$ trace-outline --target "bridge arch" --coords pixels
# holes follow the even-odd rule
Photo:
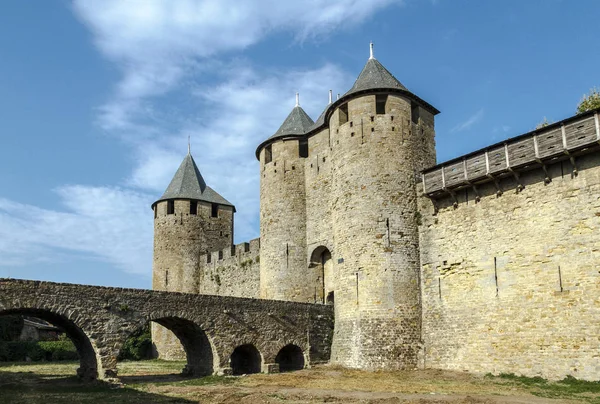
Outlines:
[[[186,355],[187,364],[182,373],[189,376],[201,376],[212,375],[218,371],[220,362],[218,354],[215,348],[213,338],[196,321],[184,318],[178,315],[172,315],[164,313],[150,317],[148,321],[156,323],[170,330],[177,338],[181,344]]]
[[[93,341],[75,320],[71,319],[67,313],[60,313],[59,310],[55,311],[47,309],[33,308],[20,308],[4,309],[0,308],[0,316],[17,314],[39,318],[46,321],[63,330],[67,336],[74,344],[79,356],[80,366],[77,370],[77,375],[86,380],[96,380],[102,372],[101,362],[97,353],[97,349]]]
[[[236,347],[233,351],[230,357],[230,366],[233,375],[237,375],[259,373],[261,372],[262,368],[263,359],[261,354],[254,344],[244,344]]]
[[[281,348],[276,357],[275,361],[279,366],[279,372],[285,372],[304,369],[305,365],[305,358],[303,350],[297,345],[293,344],[289,344]]]

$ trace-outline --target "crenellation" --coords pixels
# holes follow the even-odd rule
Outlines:
[[[410,92],[376,60],[370,58],[351,90],[328,105],[316,124],[297,104],[277,131],[258,146],[260,189],[260,238],[233,246],[233,206],[202,198],[161,198],[155,205],[155,288],[213,295],[260,298],[332,305],[336,324],[331,338],[313,342],[330,355],[332,364],[367,369],[403,369],[430,368],[463,370],[480,373],[513,373],[557,379],[568,375],[593,380],[600,371],[595,356],[600,351],[598,318],[600,274],[595,263],[600,259],[600,126],[597,109],[436,165],[435,116],[439,111]],[[159,342],[166,343],[166,337],[157,333]],[[197,203],[197,215],[189,211]]]

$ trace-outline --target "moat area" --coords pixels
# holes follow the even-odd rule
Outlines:
[[[73,375],[79,364],[75,362],[45,363],[0,363],[0,403],[169,403],[342,403],[374,403],[381,404],[404,403],[513,403],[573,403],[577,402],[600,403],[600,382],[582,382],[574,379],[552,382],[537,378],[525,378],[512,375],[478,376],[460,372],[430,370],[395,372],[371,372],[345,369],[326,365],[289,373],[220,377],[212,376],[190,380],[177,374],[185,362],[151,361],[119,363],[119,374],[123,384],[119,386],[101,382],[83,383]]]

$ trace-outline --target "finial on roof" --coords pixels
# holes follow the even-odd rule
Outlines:
[[[332,102],[332,91],[330,88],[329,93],[329,104],[333,103]]]
[[[371,40],[370,45],[370,58],[368,59],[375,59],[374,56],[373,48],[374,48],[373,42]]]
[[[300,106],[299,101],[299,93],[296,93],[296,105],[294,106],[298,107]]]
[[[191,154],[191,144],[190,135],[188,135],[188,154]]]
[[[341,98],[340,97],[340,93],[337,94],[337,99]]]

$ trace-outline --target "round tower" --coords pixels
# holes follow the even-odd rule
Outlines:
[[[201,256],[208,252],[230,248],[233,240],[233,220],[235,207],[206,184],[191,154],[188,152],[162,197],[152,204],[154,218],[153,290],[159,290],[190,293],[199,293],[199,261]],[[154,343],[161,358],[168,359],[182,357],[182,350],[175,336],[166,329],[153,323],[152,330]]]
[[[300,106],[297,98],[296,104],[277,132],[258,147],[257,153],[260,163],[260,238],[261,242],[260,255],[260,298],[306,302],[315,302],[315,271],[308,269],[306,247],[306,218],[304,160],[307,152],[307,145],[304,135],[314,123]]]
[[[349,367],[372,369],[416,368],[421,342],[421,320],[419,248],[416,182],[421,168],[435,163],[433,117],[438,111],[411,93],[371,55],[352,88],[342,97],[335,102],[328,116],[332,147],[332,170],[331,207],[335,256],[333,260],[338,276],[335,294],[335,327],[332,351],[332,362]]]

